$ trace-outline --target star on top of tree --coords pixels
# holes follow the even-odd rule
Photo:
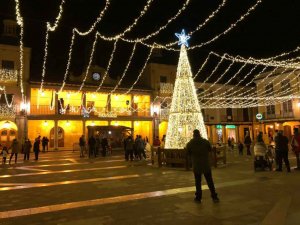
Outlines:
[[[183,28],[181,33],[175,33],[175,35],[179,38],[179,42],[178,45],[182,45],[182,44],[186,46],[187,47],[189,47],[189,45],[187,41],[190,39],[190,36],[185,34],[185,30]]]

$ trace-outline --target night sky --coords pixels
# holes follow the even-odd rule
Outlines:
[[[226,52],[233,55],[237,55],[257,57],[268,57],[291,50],[299,46],[300,28],[299,24],[300,18],[300,0],[262,0],[262,2],[254,12],[229,33],[211,44],[196,50],[189,51],[189,57],[194,73],[199,68],[210,51],[215,51],[221,54]],[[62,20],[56,32],[50,33],[46,80],[62,78],[64,73],[67,60],[68,50],[71,39],[71,31],[74,26],[82,31],[86,30],[94,21],[104,6],[105,0],[66,0]],[[25,34],[24,38],[25,46],[32,47],[31,80],[40,80],[42,68],[46,26],[46,21],[54,22],[61,0],[20,0],[22,14],[25,24]],[[188,32],[204,21],[211,12],[217,8],[222,0],[192,0],[186,11],[157,36],[148,40],[148,43],[164,43],[177,40],[174,34],[184,28]],[[145,4],[147,0],[111,0],[111,4],[103,19],[97,27],[98,31],[107,36],[118,34],[131,24]],[[228,0],[226,6],[200,31],[194,34],[189,41],[191,46],[199,44],[212,38],[223,31],[233,22],[246,12],[249,7],[255,4],[256,0]],[[154,31],[165,24],[167,20],[175,14],[185,1],[181,0],[154,0],[150,9],[131,32],[127,33],[125,37],[130,38],[142,37]],[[73,59],[71,65],[71,70],[74,75],[79,75],[85,70],[93,41],[94,33],[86,37],[77,37],[75,42]],[[118,46],[110,74],[115,77],[121,74],[127,63],[133,44],[121,42]],[[93,63],[106,68],[107,63],[114,43],[100,40],[97,45],[96,54]],[[133,66],[128,70],[129,77],[127,81],[134,80],[146,57],[149,49],[139,45],[137,51],[136,57],[133,58]],[[7,18],[15,18],[15,5],[14,0],[0,0],[0,19]],[[177,64],[179,52],[172,52],[164,51],[161,57],[151,59],[154,61],[171,64]],[[210,69],[214,67],[213,60],[198,79],[203,80]]]

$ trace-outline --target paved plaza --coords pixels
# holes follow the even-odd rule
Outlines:
[[[262,171],[254,173],[252,156],[240,156],[235,153],[228,153],[228,164],[212,170],[216,186],[220,199],[220,203],[213,203],[204,181],[203,187],[204,191],[202,204],[198,204],[193,201],[194,195],[194,180],[192,172],[179,168],[160,168],[153,166],[147,161],[141,161],[125,162],[121,153],[104,158],[88,159],[81,159],[78,152],[65,151],[41,153],[39,162],[31,161],[24,164],[21,158],[17,164],[2,166],[0,177],[0,225],[46,225],[50,224],[69,225],[87,225],[91,224],[104,225],[116,224],[121,225],[185,224],[220,225],[295,225],[300,224],[300,171],[293,170],[292,173]],[[295,160],[291,154],[291,164],[295,166]]]

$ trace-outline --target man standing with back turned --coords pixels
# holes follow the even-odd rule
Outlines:
[[[215,203],[219,202],[219,198],[217,196],[214,185],[212,177],[212,174],[210,166],[209,152],[212,150],[209,141],[208,141],[200,136],[200,132],[197,129],[193,131],[193,137],[188,143],[186,148],[188,153],[191,157],[192,161],[193,169],[195,180],[196,191],[195,196],[196,196],[194,200],[197,202],[201,203],[202,196],[201,179],[203,173],[207,183],[207,184],[210,190],[212,199]]]

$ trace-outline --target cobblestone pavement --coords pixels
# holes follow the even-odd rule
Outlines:
[[[100,157],[95,159],[79,158],[78,152],[41,152],[39,162],[31,161],[24,163],[22,159],[16,164],[2,166],[0,174],[0,225],[42,225],[54,224],[63,225],[87,225],[91,224],[108,225],[114,224],[123,225],[183,224],[222,225],[295,225],[300,224],[300,171],[294,170],[290,173],[284,172],[264,171],[254,172],[252,156],[240,156],[235,153],[229,153],[227,165],[213,169],[213,176],[220,199],[220,203],[213,203],[204,181],[203,203],[198,204],[193,201],[194,195],[194,180],[192,172],[179,168],[160,168],[153,166],[147,161],[138,161],[128,162],[124,161],[123,156],[118,154],[104,158]],[[295,166],[295,161],[291,155],[291,164]]]

